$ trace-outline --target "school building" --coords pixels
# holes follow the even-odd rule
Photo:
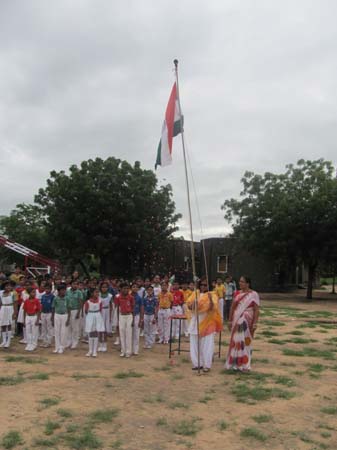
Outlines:
[[[290,267],[282,267],[273,260],[262,256],[257,256],[245,250],[241,242],[234,238],[219,238],[213,237],[194,243],[196,258],[196,268],[197,274],[206,275],[205,265],[206,265],[210,283],[218,277],[224,277],[227,273],[232,275],[235,280],[238,280],[241,275],[248,275],[252,280],[253,288],[260,291],[280,291],[294,288],[305,285],[307,281],[307,271],[304,266]],[[174,239],[171,243],[170,250],[167,256],[167,263],[180,278],[191,278],[191,245],[190,241],[179,239]]]

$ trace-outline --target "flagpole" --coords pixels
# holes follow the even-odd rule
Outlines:
[[[197,330],[197,348],[198,370],[198,374],[200,374],[200,344],[199,327],[198,304],[198,299],[196,286],[196,282],[197,278],[196,275],[195,252],[193,231],[193,227],[191,207],[190,193],[186,153],[185,144],[182,112],[181,108],[179,88],[178,65],[178,61],[176,58],[174,61],[176,82],[177,96],[180,118],[181,132],[183,153],[185,176],[187,195],[189,217],[190,237],[192,267],[194,286],[195,297],[194,308],[194,313],[196,314]]]

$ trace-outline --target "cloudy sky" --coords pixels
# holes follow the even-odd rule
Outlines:
[[[205,236],[221,236],[228,231],[220,206],[226,197],[238,197],[240,190],[240,179],[246,169],[257,172],[282,171],[287,163],[303,158],[311,159],[323,157],[336,163],[337,123],[337,2],[333,0],[213,0],[205,1],[127,0],[120,2],[109,0],[0,0],[0,214],[6,214],[20,202],[31,202],[39,187],[43,187],[50,171],[65,169],[88,158],[115,156],[130,161],[140,160],[145,168],[153,167],[165,109],[174,78],[172,59],[179,58],[181,99],[185,120],[186,140],[192,166]],[[177,209],[184,215],[178,234],[188,236],[186,217],[186,199],[180,140],[176,138],[173,149],[174,165],[158,169],[159,180],[172,183]],[[200,224],[195,216],[196,237],[200,237]]]

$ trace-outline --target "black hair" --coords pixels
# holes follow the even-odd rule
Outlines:
[[[58,285],[57,289],[58,289],[59,292],[61,290],[64,289],[66,290],[67,288],[66,284],[62,283],[63,284]]]
[[[248,285],[249,283],[249,288],[252,289],[252,282],[250,277],[245,275],[242,275],[241,278],[243,278]]]
[[[128,283],[122,282],[120,285],[120,287],[121,289],[127,287],[129,287]]]

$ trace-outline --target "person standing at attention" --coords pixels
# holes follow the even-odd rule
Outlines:
[[[224,316],[224,320],[228,321],[233,298],[236,288],[235,284],[232,280],[232,277],[228,274],[225,279],[225,295]]]
[[[183,315],[184,313],[183,307],[184,303],[184,296],[183,291],[179,289],[179,285],[178,281],[173,281],[172,289],[171,292],[173,297],[172,306],[172,316],[178,315]],[[172,335],[175,339],[179,339],[179,322],[181,322],[177,319],[171,319],[173,320],[172,327]],[[185,330],[181,329],[180,331],[181,333]],[[186,321],[183,321],[182,325],[183,327],[183,323]]]
[[[24,325],[26,329],[27,343],[25,350],[30,351],[34,351],[37,347],[39,327],[41,311],[41,305],[40,301],[36,297],[36,289],[31,287],[27,289],[29,297],[25,302],[23,306],[24,310]]]
[[[10,282],[6,281],[2,287],[3,290],[0,296],[0,322],[2,337],[2,342],[0,347],[9,348],[10,346],[12,334],[12,321],[15,320],[17,313],[17,306],[16,293],[12,291],[12,287]]]
[[[68,314],[67,307],[66,290],[67,288],[65,284],[57,285],[57,291],[58,295],[54,299],[52,307],[52,326],[54,327],[55,341],[55,349],[53,353],[63,354],[64,350],[67,345],[68,334],[67,329],[67,322]]]
[[[260,302],[259,295],[251,288],[252,284],[250,278],[246,276],[241,276],[239,283],[240,289],[236,294],[233,301],[230,313],[228,326],[231,333],[230,343],[226,360],[225,367],[228,370],[232,369],[244,372],[249,372],[251,368],[252,345],[252,341],[254,337],[259,317],[259,310]]]
[[[70,289],[67,290],[66,295],[68,314],[67,322],[68,332],[68,346],[72,349],[76,349],[79,341],[80,335],[80,316],[82,308],[83,299],[82,292],[78,288],[78,283],[76,279],[71,281]]]
[[[159,309],[158,314],[158,323],[159,343],[168,344],[169,338],[169,334],[170,324],[169,322],[171,314],[171,310],[173,299],[172,294],[168,290],[168,285],[165,281],[161,285],[161,291],[158,296]]]
[[[216,286],[215,284],[214,290],[218,298],[218,305],[219,311],[223,322],[224,314],[224,304],[225,290],[225,286],[221,278],[222,277],[218,277],[216,281]]]
[[[192,370],[204,369],[202,370],[207,373],[211,369],[214,351],[214,335],[222,330],[222,320],[219,311],[217,301],[217,295],[213,292],[208,292],[208,285],[206,280],[200,280],[200,291],[197,291],[197,301],[195,297],[195,292],[191,295],[187,302],[187,306],[192,312],[192,316],[189,327],[190,341],[190,352],[192,364]],[[199,332],[200,365],[198,368],[198,330]],[[198,322],[199,324],[199,331],[198,328]]]
[[[42,342],[41,346],[46,348],[50,346],[52,341],[53,333],[52,320],[51,322],[52,314],[53,302],[55,297],[52,291],[52,286],[50,283],[46,283],[45,287],[45,291],[41,297],[41,308],[42,306],[41,315],[41,336]]]
[[[151,349],[155,341],[156,327],[158,311],[158,299],[154,295],[153,288],[150,284],[147,289],[147,293],[143,300],[144,314],[144,338],[145,342],[144,349]]]
[[[143,327],[144,321],[144,315],[143,300],[138,293],[139,289],[138,285],[134,282],[131,287],[131,294],[134,298],[134,309],[133,313],[134,317],[132,331],[132,352],[135,356],[139,354],[139,345],[140,331]]]
[[[120,356],[128,358],[131,356],[132,350],[132,337],[133,315],[135,303],[134,298],[129,292],[129,287],[127,283],[121,283],[120,288],[121,290],[119,295],[115,299],[115,305],[117,308],[117,316],[119,332],[121,347],[121,351]]]

